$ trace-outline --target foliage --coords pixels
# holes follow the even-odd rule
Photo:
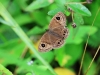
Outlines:
[[[78,2],[82,2],[84,0],[74,0],[74,2],[76,2],[71,4],[72,0],[19,0],[0,0],[0,61],[1,65],[0,66],[0,70],[4,69],[5,74],[7,70],[8,75],[12,75],[8,70],[8,69],[15,75],[34,75],[32,74],[39,75],[56,75],[56,73],[60,72],[59,75],[64,74],[61,72],[64,72],[68,71],[68,75],[73,75],[77,74],[78,66],[77,68],[77,63],[80,63],[82,54],[84,49],[84,43],[85,45],[87,38],[87,36],[90,32],[90,37],[87,50],[83,66],[83,74],[87,68],[87,67],[92,59],[92,55],[91,50],[96,50],[96,49],[100,44],[100,39],[99,41],[100,35],[100,27],[99,22],[100,18],[100,14],[98,14],[94,23],[94,26],[91,28],[92,23],[94,18],[95,18],[97,10],[100,8],[99,6],[100,1],[98,0],[93,1],[93,3],[84,5]],[[40,38],[48,27],[49,23],[51,19],[57,12],[63,12],[67,17],[67,29],[68,27],[70,33],[68,37],[65,42],[64,46],[58,49],[44,53],[37,52],[37,48],[38,44]],[[74,12],[73,19],[77,26],[76,28],[72,28],[71,23],[72,25],[72,20],[70,20],[71,16],[71,13],[66,9],[70,7]],[[98,59],[93,63],[92,67],[87,75],[94,75],[94,71],[97,65],[96,66],[98,60],[100,63],[100,58],[96,58]],[[7,68],[1,68],[2,65]],[[98,74],[98,70],[97,73],[95,74]],[[56,68],[59,67],[61,68]]]
[[[0,64],[0,75],[6,74],[9,75],[13,75],[11,72]]]

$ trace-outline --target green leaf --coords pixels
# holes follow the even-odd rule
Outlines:
[[[25,10],[27,11],[31,11],[41,8],[48,6],[50,3],[48,0],[35,0],[37,1],[33,1]]]
[[[23,42],[21,42],[21,40],[18,39],[13,39],[6,42],[6,43],[3,44],[0,44],[0,47],[1,49],[5,49],[6,50],[7,49],[7,50],[11,50],[11,49],[15,48],[14,50],[16,49],[15,47],[17,46],[17,47],[20,46],[18,44],[22,45],[22,44],[25,45]],[[13,44],[14,46],[12,46]],[[20,42],[19,41],[20,41]]]
[[[38,65],[34,64],[30,66],[27,65],[27,66],[22,65],[18,70],[20,74],[20,72],[25,72],[25,71],[31,73],[33,75],[33,74],[38,75],[54,75],[48,70],[46,69],[48,68],[42,65]],[[25,69],[26,70],[24,70],[24,69]]]
[[[47,13],[38,11],[34,11],[36,12],[32,13],[34,17],[34,21],[37,23],[39,23],[37,24],[43,27],[47,25],[45,24],[48,24],[47,17],[48,16]]]
[[[97,28],[96,27],[92,27],[91,29],[91,26],[80,26],[78,30],[77,31],[76,35],[75,36],[73,31],[74,31],[71,27],[69,33],[70,33],[67,39],[66,38],[66,43],[73,43],[77,44],[81,43],[84,39],[82,38],[85,37],[89,32],[91,36],[92,35],[97,31]],[[90,33],[90,29],[92,30]]]
[[[19,0],[21,1],[17,0],[13,0],[15,1],[16,1],[16,2],[19,6],[20,8],[25,10],[25,9],[27,6],[27,0]]]
[[[68,1],[66,0],[56,0],[54,1],[58,4],[56,5],[63,5]]]
[[[91,37],[89,39],[88,44],[93,47],[95,48],[99,46],[100,44],[100,40],[97,38],[100,38],[100,30],[98,30],[95,34],[91,35]],[[95,43],[94,44],[94,42],[95,42]]]
[[[51,63],[51,61],[52,61],[54,57],[54,53],[52,51],[48,51],[50,52],[41,53],[42,57],[49,63]]]
[[[65,44],[64,46],[60,48],[55,50],[56,60],[58,61],[59,65],[63,67],[63,66],[67,66],[68,67],[74,65],[78,59],[79,59],[82,54],[82,44],[76,44],[78,45],[74,44]],[[76,52],[76,53],[75,54],[75,52]]]
[[[74,22],[76,23],[77,27],[83,24],[84,24],[84,22],[83,18],[80,14],[76,13],[74,13]]]
[[[32,75],[32,73],[28,73],[25,75]]]
[[[83,44],[82,43],[80,44],[66,44],[65,47],[66,47],[65,50],[66,55],[70,57],[70,58],[67,62],[65,66],[67,67],[72,66],[76,63],[77,60],[79,60],[82,54],[83,50]]]
[[[9,64],[14,64],[19,65],[23,64],[24,60],[20,59],[20,54],[21,56],[20,51],[18,54],[18,50],[22,49],[20,47],[14,54],[13,52],[15,51],[12,51],[12,55],[11,52],[8,52],[3,49],[0,49],[1,50],[0,53],[0,60],[2,60],[2,64],[6,66]],[[9,61],[9,59],[11,60],[13,61]]]
[[[11,72],[2,65],[0,63],[0,75],[13,75]]]
[[[68,4],[69,7],[72,8],[73,11],[78,13],[84,16],[91,16],[91,12],[83,5],[79,3],[75,3],[73,4]]]
[[[16,0],[12,1],[12,2],[10,1],[7,7],[8,7],[8,11],[12,16],[17,16],[18,14],[21,14],[21,9],[20,9],[20,6],[16,3]],[[16,10],[12,10],[12,9],[16,9]],[[20,2],[21,2],[21,1]],[[10,2],[11,2],[11,3]],[[10,4],[10,5],[9,5]]]
[[[73,31],[74,37],[76,35],[81,25],[84,24],[84,21],[81,15],[77,13],[74,13],[74,23],[76,24],[76,28],[73,29],[74,33]]]
[[[3,19],[1,17],[0,19],[0,23],[10,26],[11,24]]]
[[[6,7],[7,7],[10,1],[11,0],[0,0],[1,3]]]
[[[53,17],[56,13],[60,12],[64,12],[65,8],[64,10],[64,7],[61,7],[54,9],[48,12],[48,15],[52,15]]]
[[[89,35],[93,35],[97,30],[97,27],[93,26],[95,27],[87,26],[81,26],[79,29],[79,30],[77,34],[78,37],[81,37],[89,33],[91,34]],[[91,32],[91,30],[92,30],[92,31]]]
[[[37,26],[33,27],[28,33],[28,35],[35,35],[43,33],[45,30],[44,30]]]
[[[65,46],[62,47],[58,49],[53,50],[55,51],[56,59],[58,62],[60,66],[64,66],[67,62],[69,59],[70,58],[66,58],[69,56],[66,56],[65,51]]]
[[[20,26],[25,25],[28,23],[30,23],[34,20],[28,15],[30,14],[21,14],[15,17],[16,22],[20,25]]]

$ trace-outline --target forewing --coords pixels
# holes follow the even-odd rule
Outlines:
[[[52,19],[49,25],[49,29],[53,29],[61,26],[65,27],[66,25],[66,17],[62,12],[58,12]]]
[[[40,40],[39,44],[38,49],[40,52],[46,52],[52,50],[53,47],[50,39],[50,35],[46,32],[42,37]]]

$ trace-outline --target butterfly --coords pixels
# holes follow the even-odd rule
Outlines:
[[[61,47],[64,43],[64,42],[67,37],[69,33],[69,32],[68,28],[64,27],[66,26],[66,17],[62,12],[58,12],[52,19],[49,25],[49,29],[47,30],[41,38],[38,46],[38,50],[41,52],[46,52],[51,50],[57,48]]]

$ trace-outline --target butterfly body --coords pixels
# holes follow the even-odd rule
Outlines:
[[[58,12],[52,19],[49,25],[49,28],[46,32],[42,37],[40,40],[40,42],[38,48],[40,52],[44,52],[57,48],[61,47],[64,43],[65,38],[67,38],[69,32],[67,28],[65,27],[66,25],[66,19],[65,15],[61,12]]]

